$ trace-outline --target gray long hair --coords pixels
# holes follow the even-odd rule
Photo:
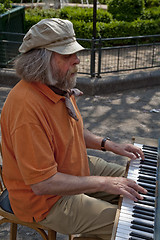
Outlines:
[[[51,82],[53,86],[53,80],[51,70],[50,59],[51,61],[52,52],[46,49],[42,48],[43,49],[34,49],[29,51],[29,52],[22,54],[16,59],[15,63],[15,67],[17,75],[24,80],[28,82],[40,82],[46,84],[51,84]]]

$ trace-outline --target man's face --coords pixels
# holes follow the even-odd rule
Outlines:
[[[78,70],[77,66],[80,62],[80,61],[76,54],[64,55],[59,54],[54,52],[51,57],[51,68],[53,80],[57,82],[55,86],[61,89],[65,90],[73,88],[76,84],[77,70]]]

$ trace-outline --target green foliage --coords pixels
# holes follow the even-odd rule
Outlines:
[[[107,38],[114,38],[121,37],[149,35],[159,34],[160,30],[160,19],[154,20],[141,20],[139,19],[132,22],[116,21],[115,20],[110,23],[103,23],[101,22],[97,23],[97,35],[98,37]],[[93,26],[91,22],[86,23],[83,21],[73,21],[74,28],[76,33],[77,38],[82,38],[91,39],[92,37]],[[127,40],[125,43],[128,44],[132,42],[134,40]],[[113,40],[115,41],[112,41],[112,45],[117,44],[117,40]],[[91,47],[90,43],[86,44],[85,47]],[[119,39],[119,44],[120,46],[121,42]],[[124,45],[124,40],[123,39],[123,43]]]
[[[140,18],[141,19],[145,20],[146,19],[154,19],[155,20],[160,18],[160,5],[159,7],[149,8],[144,11]]]
[[[59,10],[49,9],[39,9],[41,8],[27,9],[25,12],[25,32],[29,30],[30,27],[34,24],[35,24],[42,19],[47,18],[51,18],[55,17],[63,19],[67,19],[73,22],[76,22],[79,27],[80,24],[88,26],[87,23],[91,22],[92,24],[93,20],[93,9],[91,8],[70,7],[69,7],[65,7]],[[97,22],[107,22],[107,23],[111,22],[112,18],[111,14],[107,12],[108,11],[102,9],[98,9],[97,12]],[[80,23],[77,22],[80,21]]]
[[[139,19],[132,22],[133,23],[121,22],[116,21],[110,26],[106,26],[106,28],[104,30],[103,36],[108,37],[124,37],[128,36],[151,35],[158,34],[160,31],[160,19],[156,20],[157,21],[151,20],[141,20]],[[108,30],[109,28],[109,34],[107,34]],[[106,35],[105,33],[106,30]]]
[[[12,4],[11,6],[12,1],[10,0],[0,0],[0,14],[3,14],[4,13],[11,8],[12,8]]]
[[[73,20],[80,20],[78,21],[84,20],[86,22],[92,22],[93,20],[93,9],[91,8],[71,7],[65,7],[61,9],[59,13],[59,17],[63,19],[68,19],[72,21]],[[110,22],[112,18],[111,14],[106,11],[102,9],[98,9],[97,12],[97,22]]]
[[[104,5],[108,3],[108,0],[99,0],[100,5],[101,4],[105,4]]]
[[[137,33],[137,35],[142,35],[140,36],[148,35],[152,35],[159,34],[160,30],[160,19],[154,20],[150,19],[152,20],[141,20],[139,19],[132,23],[132,25],[133,27]]]
[[[59,18],[59,14],[58,11],[51,8],[47,9],[37,8],[28,8],[30,9],[26,9],[25,14],[31,17],[36,16],[42,17],[43,19],[43,17],[48,18],[56,17],[58,16]]]
[[[23,0],[23,3],[32,3],[32,0]],[[21,0],[13,0],[13,3],[21,3]],[[42,2],[42,0],[38,1],[41,2]],[[34,2],[36,2],[35,0]]]
[[[98,9],[97,12],[97,22],[103,22],[108,23],[112,21],[112,15],[107,11],[102,9]]]
[[[48,18],[55,18],[59,17],[59,15],[58,11],[57,11],[53,9],[47,9],[33,8],[35,9],[30,8],[25,11],[25,21],[24,25],[25,31],[26,33],[30,28],[30,27],[38,22],[43,19]]]
[[[75,21],[72,21],[75,32],[77,37],[79,38],[83,38],[90,39],[92,38],[93,24],[90,22],[86,23],[84,20],[80,21],[79,21],[73,20]]]
[[[145,0],[145,7],[148,8],[152,7],[156,7],[160,6],[160,1],[158,0]]]
[[[6,7],[5,9],[4,4],[0,3],[0,14],[2,14],[6,11]]]
[[[133,21],[139,17],[142,13],[144,9],[144,0],[110,0],[108,4],[108,12],[110,12],[116,20],[122,21],[126,21],[129,22]]]
[[[157,21],[151,20],[141,20],[139,19],[132,22],[117,21],[113,21],[113,22],[109,24],[103,23],[98,23],[99,27],[99,36],[100,34],[102,38],[115,38],[122,37],[135,36],[139,36],[152,35],[159,34],[160,30],[160,19],[156,20]],[[105,44],[108,44],[106,45],[102,45],[105,46],[126,44],[135,44],[134,39],[131,38],[124,41],[125,40],[117,40],[115,39],[111,41],[109,45],[109,43],[104,41]]]

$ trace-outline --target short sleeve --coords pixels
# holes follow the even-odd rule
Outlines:
[[[57,163],[55,162],[54,153],[54,144],[53,144],[51,136],[47,135],[43,128],[41,126],[33,124],[24,124],[14,131],[14,132],[12,136],[12,142],[15,156],[15,160],[16,160],[24,181],[26,185],[34,184],[42,181],[47,179],[53,175],[57,172]]]

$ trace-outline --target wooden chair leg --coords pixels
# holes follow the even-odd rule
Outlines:
[[[69,240],[73,240],[74,236],[73,235],[69,235]]]
[[[56,231],[52,230],[48,230],[48,240],[56,240],[56,233],[57,235]]]
[[[36,230],[41,236],[44,240],[48,240],[48,237],[45,231],[45,230],[39,228],[35,228],[31,227],[31,228]]]
[[[17,224],[15,223],[11,223],[10,226],[10,240],[16,240],[17,232]]]

